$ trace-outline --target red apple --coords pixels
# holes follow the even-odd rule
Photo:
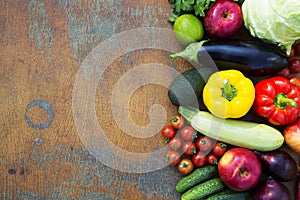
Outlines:
[[[239,5],[235,2],[233,2],[229,0],[219,0],[209,9],[205,16],[203,20],[203,24],[207,33],[211,36],[218,38],[224,38],[232,36],[238,32],[243,25],[243,20],[242,11]]]
[[[259,181],[261,177],[262,173],[262,167],[259,158],[250,150],[243,148],[232,148],[223,155],[219,161],[218,165],[218,169],[221,180],[230,188],[236,191],[245,191],[254,188]]]

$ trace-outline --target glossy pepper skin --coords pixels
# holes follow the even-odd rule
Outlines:
[[[256,114],[267,119],[271,124],[276,125],[285,125],[293,122],[297,119],[299,115],[300,105],[300,88],[293,84],[292,84],[290,80],[284,77],[278,76],[279,77],[274,77],[262,80],[255,85],[255,93],[256,91],[255,99],[253,107]]]
[[[205,105],[212,114],[220,118],[239,118],[245,115],[250,109],[254,101],[255,95],[255,89],[253,84],[251,80],[245,77],[240,71],[236,70],[226,70],[222,71],[218,71],[211,75],[205,86],[203,90],[203,101]]]

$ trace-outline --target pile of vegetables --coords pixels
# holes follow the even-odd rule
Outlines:
[[[206,39],[192,42],[186,45],[185,51],[171,54],[172,59],[181,57],[193,64],[193,68],[184,72],[174,79],[169,88],[168,94],[171,102],[178,107],[178,114],[166,125],[161,129],[161,134],[170,147],[165,157],[165,161],[176,167],[183,176],[176,185],[176,191],[181,194],[181,199],[263,199],[267,198],[284,199],[300,198],[300,178],[298,170],[300,164],[287,152],[292,151],[296,154],[300,154],[300,80],[297,76],[300,72],[300,10],[300,2],[296,0],[247,0],[237,1],[242,10],[244,26],[245,30],[249,31],[250,39],[245,40],[233,38],[214,38],[206,34]],[[259,177],[259,181],[254,187],[243,190],[236,190],[230,187],[222,178],[218,169],[219,163],[222,159],[224,154],[234,148],[239,148],[251,151],[258,159],[263,172]],[[202,21],[208,11],[217,1],[211,0],[199,1],[168,0],[172,5],[173,13],[168,22],[174,23],[182,14],[192,14]],[[295,182],[296,186],[294,195],[285,185],[290,182]],[[259,121],[250,121],[243,118],[247,115],[251,115]],[[208,54],[214,62],[215,66],[205,58]],[[281,149],[285,145],[289,150]],[[231,0],[218,0],[223,2]],[[210,70],[204,72],[205,68]],[[203,105],[200,110],[199,105]]]

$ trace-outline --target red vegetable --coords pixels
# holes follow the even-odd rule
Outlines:
[[[300,110],[300,88],[291,83],[289,79],[281,76],[269,78],[263,80],[259,82],[255,85],[255,100],[253,105],[254,111],[259,116],[267,118],[270,123],[274,125],[285,125],[294,122],[298,118]]]
[[[300,79],[296,77],[291,77],[290,79],[290,83],[292,83],[292,84],[297,86],[300,87]]]
[[[204,152],[199,151],[197,152],[192,156],[192,160],[193,164],[197,167],[201,167],[206,165],[207,163],[207,159],[206,154],[202,153]]]
[[[181,156],[179,152],[175,150],[170,150],[166,153],[165,160],[165,161],[174,166],[178,164],[181,160]]]
[[[293,180],[296,178],[298,170],[297,164],[293,157],[291,155],[284,151],[280,150],[276,150],[276,151],[267,152],[263,153],[263,152],[254,151],[254,152],[260,160],[264,170],[271,176],[275,179],[281,182],[288,182]]]
[[[180,134],[179,132],[181,138],[185,141],[191,141],[195,138],[197,137],[197,133],[193,127],[189,125],[187,125],[183,126],[180,130]]]
[[[216,155],[212,153],[211,153],[207,155],[208,164],[213,165],[217,165],[218,163],[218,159]]]
[[[171,125],[176,129],[181,129],[185,124],[185,120],[180,114],[176,114],[172,119],[171,121]]]
[[[192,155],[195,153],[196,153],[196,147],[195,143],[191,142],[192,141],[188,141],[183,143],[181,149],[182,147],[182,151],[184,155],[189,155],[187,156]]]
[[[283,184],[278,181],[275,180],[271,177],[268,178],[270,179],[264,180],[258,183],[253,192],[252,200],[288,200],[292,199],[292,197],[291,193],[287,187]]]
[[[179,163],[177,167],[179,172],[184,175],[186,175],[192,172],[192,171],[194,167],[194,166],[191,160],[186,158],[183,158]]]
[[[293,150],[299,154],[300,154],[300,119],[299,117],[296,121],[286,126],[283,132],[284,137],[285,141],[286,144]]]
[[[182,143],[182,141],[180,137],[175,136],[175,137],[170,140],[168,144],[171,149],[177,150],[181,149],[183,141]]]

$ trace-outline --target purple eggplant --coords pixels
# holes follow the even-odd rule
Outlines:
[[[255,200],[291,200],[292,198],[291,192],[289,190],[286,186],[278,181],[274,180],[271,176],[266,180],[263,180],[257,184],[253,191],[252,199]]]
[[[264,153],[256,151],[255,152],[255,153],[258,157],[260,160],[262,165],[265,172],[271,176],[275,179],[281,182],[286,182],[294,180],[297,176],[298,170],[297,164],[293,157],[286,152],[281,150],[278,150],[270,152]]]

